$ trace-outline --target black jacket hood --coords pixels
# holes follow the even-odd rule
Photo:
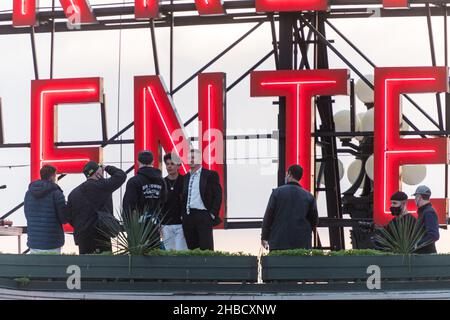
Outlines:
[[[28,191],[35,197],[38,198],[42,198],[54,191],[59,189],[59,186],[55,183],[51,181],[43,180],[38,180],[31,183],[30,183]]]
[[[159,169],[151,167],[143,167],[139,169],[137,174],[140,175],[142,175],[150,180],[157,179],[161,179],[162,177],[162,173]]]

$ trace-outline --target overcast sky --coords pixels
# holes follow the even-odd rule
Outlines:
[[[110,137],[133,120],[133,77],[137,75],[153,75],[154,71],[149,29],[132,30],[56,33],[54,78],[103,77],[106,96],[108,133]],[[431,66],[426,17],[410,18],[338,19],[330,21],[373,60],[379,66]],[[228,142],[228,216],[233,217],[262,217],[270,192],[276,185],[276,167],[277,145],[275,140],[257,142]],[[29,34],[22,35],[0,36],[0,94],[3,104],[4,131],[6,143],[21,143],[30,141],[30,84],[34,76]],[[253,26],[252,24],[198,27],[177,27],[175,31],[175,87],[183,81]],[[277,109],[272,103],[275,98],[251,98],[248,77],[227,94],[227,128],[229,133],[270,133],[276,129]],[[0,184],[7,184],[9,188],[0,191],[0,213],[4,213],[22,201],[30,179],[29,149],[0,149]],[[265,24],[243,42],[207,70],[207,72],[226,72],[228,85],[272,49],[270,25]],[[58,137],[60,141],[100,140],[101,136],[99,107],[94,105],[89,108],[74,105],[60,108]],[[258,253],[260,230],[215,231],[216,249]],[[174,102],[183,122],[195,114],[197,109],[197,81],[195,80],[175,95]],[[130,168],[133,160],[133,145],[126,145],[121,148],[117,145],[104,148],[104,163]],[[169,29],[157,28],[158,50],[162,74],[167,85],[169,84]],[[36,38],[40,76],[43,80],[49,76],[50,34],[38,34]],[[328,29],[328,38],[335,40],[335,45],[363,74],[373,74],[373,69],[352,51],[338,36]],[[427,166],[428,174],[424,182],[431,187],[435,197],[444,197],[443,166]],[[436,17],[433,22],[438,65],[443,65],[443,18]],[[404,102],[404,111],[423,130],[433,129],[425,119],[408,104]],[[414,95],[417,101],[436,119],[434,94]],[[59,182],[66,195],[85,178],[80,174],[68,176]],[[11,252],[15,250],[15,239],[0,238],[0,251]],[[439,251],[449,251],[450,234],[441,231],[442,239],[438,244]],[[349,108],[349,97],[336,97],[335,112]],[[27,224],[22,209],[10,217],[18,226]],[[330,52],[330,68],[346,68],[334,54]],[[271,70],[275,69],[273,59],[269,59],[257,70]],[[318,200],[321,217],[326,215],[324,193]],[[186,128],[189,135],[197,136],[197,122]],[[12,0],[0,2],[0,10],[11,10]],[[117,0],[90,0],[91,4],[121,3]],[[66,252],[75,252],[71,237],[67,237]],[[345,155],[340,158],[346,168],[355,159]],[[346,174],[341,182],[341,190],[350,187]],[[122,189],[113,196],[118,209]],[[132,129],[123,135],[124,139],[134,138]],[[404,190],[410,194],[416,187],[404,185]],[[41,6],[49,6],[52,0],[40,0]],[[328,243],[326,232],[321,232],[322,242]],[[364,112],[365,106],[358,101],[358,112]],[[121,51],[119,89],[119,49]],[[119,48],[120,36],[123,45]]]

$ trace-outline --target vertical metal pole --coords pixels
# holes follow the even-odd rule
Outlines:
[[[447,8],[446,3],[443,4],[444,14],[444,44],[445,58],[444,56],[445,62],[445,66],[449,67],[448,66],[448,27],[447,22],[448,24],[447,17]]]
[[[170,92],[172,96],[172,94],[174,82],[174,17],[173,4],[173,0],[171,0],[171,5],[172,11],[170,15],[170,65]]]
[[[2,109],[2,101],[0,97],[0,145],[4,144],[4,135],[3,126]]]
[[[355,88],[354,79],[351,79],[350,82],[350,126],[350,130],[351,132],[355,132],[355,121],[356,115],[355,96]]]
[[[448,29],[447,12],[447,8],[446,3],[443,4],[444,14],[444,53],[445,65],[448,69]],[[446,92],[445,97],[445,116],[446,128],[445,126],[447,133],[450,129],[450,94]],[[449,190],[448,186],[449,170],[449,166],[447,162],[445,165],[445,199],[448,199],[448,194]]]
[[[150,19],[150,27],[152,44],[153,54],[155,71],[156,75],[160,75],[159,63],[158,58],[157,48],[155,32],[154,21],[153,19]]]
[[[33,27],[32,25],[30,34],[31,40],[32,53],[34,70],[35,76],[35,80],[39,80],[39,74],[38,65],[36,47],[35,38],[35,34],[34,25]]]
[[[55,0],[52,0],[52,26],[51,39],[50,58],[50,79],[53,79],[54,59],[54,49],[55,29],[55,17],[54,19],[55,11]]]
[[[427,22],[429,38],[430,47],[432,64],[434,67],[437,65],[436,58],[434,42],[432,27],[431,15],[431,11],[429,3],[426,4],[427,10]],[[442,111],[442,107],[439,93],[436,93],[436,100],[438,112],[438,118],[439,126],[440,130],[444,130],[443,118]]]
[[[272,41],[274,52],[274,56],[276,68],[278,71],[279,67],[279,58],[278,45],[278,41],[276,35],[276,30],[275,25],[274,16],[272,13],[270,16],[270,20],[272,37]]]
[[[279,64],[280,70],[293,70],[293,28],[295,21],[295,16],[291,13],[280,13],[279,22]],[[286,101],[285,97],[279,97],[279,104],[278,126],[279,132],[279,151],[278,157],[279,161],[278,174],[278,186],[285,184],[286,160]]]
[[[341,196],[337,157],[337,146],[336,137],[324,137],[321,139],[322,145],[322,155],[325,161],[325,180],[326,192],[327,212],[329,218],[342,218]],[[322,96],[317,99],[317,106],[321,121],[320,131],[331,132],[335,131],[332,107],[332,100],[330,96]],[[345,249],[345,243],[343,227],[329,227],[330,246],[332,250],[338,250]],[[320,41],[317,45],[316,55],[317,69],[329,69],[327,46]],[[325,18],[323,13],[317,13],[317,18],[316,22],[318,31],[324,36],[326,36],[325,23]]]

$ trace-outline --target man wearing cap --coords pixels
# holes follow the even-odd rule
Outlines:
[[[407,202],[408,198],[407,194],[401,191],[397,191],[390,197],[391,203],[390,211],[394,218],[393,218],[385,228],[390,234],[395,234],[396,230],[397,230],[396,225],[400,219],[411,219],[413,224],[417,223],[415,217],[408,212],[407,207]],[[373,243],[376,249],[385,250],[384,246],[379,243],[376,238],[372,238]]]
[[[429,187],[423,185],[418,187],[413,195],[415,196],[415,202],[417,206],[418,210],[418,223],[424,227],[426,233],[419,243],[419,247],[422,244],[427,244],[427,245],[417,250],[415,253],[426,254],[436,253],[435,242],[439,240],[439,224],[437,214],[435,210],[430,203],[431,191]]]
[[[97,212],[100,211],[109,213],[114,216],[112,195],[114,191],[120,188],[126,179],[126,175],[124,171],[113,166],[104,167],[93,161],[89,161],[84,167],[83,172],[87,180],[80,185],[71,192],[68,197],[69,221],[72,225],[74,229],[74,236],[75,244],[79,246],[79,254],[86,254],[99,253],[107,251],[112,251],[111,239],[100,233],[96,226],[97,224]],[[110,177],[104,179],[104,172],[108,173]]]
[[[391,213],[394,217],[394,218],[401,217],[408,215],[412,217],[408,212],[407,207],[407,202],[408,198],[407,194],[401,191],[396,191],[391,197],[391,205],[390,209]]]
[[[138,164],[139,168],[136,175],[130,179],[127,183],[126,189],[123,200],[123,209],[125,214],[135,210],[141,214],[148,216],[161,213],[161,209],[165,202],[167,193],[165,181],[163,179],[161,170],[153,167],[154,158],[151,151],[144,150],[138,153]]]

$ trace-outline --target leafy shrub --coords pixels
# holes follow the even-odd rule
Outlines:
[[[190,250],[177,251],[173,250],[167,250],[153,249],[155,250],[151,250],[146,253],[147,256],[201,256],[205,257],[220,256],[251,256],[250,254],[246,254],[242,252],[234,253],[220,251],[202,250],[198,249]]]
[[[19,278],[15,278],[14,280],[17,284],[17,285],[21,287],[25,287],[28,286],[31,281],[29,278],[25,277],[21,277]]]
[[[314,249],[292,249],[290,250],[277,250],[269,252],[268,256],[323,256],[327,255],[327,252],[322,250]]]
[[[429,243],[421,242],[426,233],[425,229],[419,224],[415,218],[409,215],[404,215],[406,216],[399,217],[393,220],[384,228],[377,228],[374,238],[376,244],[381,250],[404,255],[410,255],[429,244]]]
[[[279,250],[268,253],[268,256],[366,256],[385,255],[389,255],[393,253],[391,253],[370,249],[355,249],[335,251],[326,251],[315,249],[294,249],[292,250]]]
[[[393,253],[382,251],[371,249],[349,249],[351,250],[347,250],[333,251],[328,254],[331,256],[368,256],[389,255],[393,255]]]

